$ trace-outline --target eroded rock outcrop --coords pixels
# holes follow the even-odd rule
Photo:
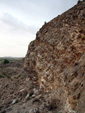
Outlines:
[[[59,16],[42,26],[42,28],[38,31],[36,35],[36,39],[30,43],[29,48],[27,54],[25,58],[24,68],[28,73],[29,76],[32,81],[32,86],[30,87],[37,88],[38,88],[41,93],[45,93],[48,95],[45,99],[49,98],[48,99],[48,100],[52,99],[57,100],[55,101],[59,103],[55,106],[57,110],[59,106],[57,106],[58,105],[60,105],[60,111],[63,113],[84,113],[85,111],[85,1],[83,1],[78,4],[71,9]]]

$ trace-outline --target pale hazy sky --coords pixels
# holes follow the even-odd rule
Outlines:
[[[76,4],[78,0],[0,0],[0,57],[7,56],[20,57],[24,57],[26,54],[28,47],[29,42],[35,39],[36,35],[36,33],[39,29],[44,23],[45,21],[47,22],[54,18],[55,17],[61,14],[67,10],[72,7]]]

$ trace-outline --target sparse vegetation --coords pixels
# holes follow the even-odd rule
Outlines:
[[[2,75],[0,75],[0,78],[4,78],[4,76]]]
[[[9,60],[5,59],[3,62],[3,64],[5,64],[9,63]]]

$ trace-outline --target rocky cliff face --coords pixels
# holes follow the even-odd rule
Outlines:
[[[36,39],[30,43],[29,48],[27,54],[25,58],[24,68],[28,73],[29,76],[32,81],[32,83],[31,87],[34,88],[38,88],[41,93],[44,93],[48,96],[44,99],[47,100],[53,100],[51,99],[57,100],[54,102],[59,104],[55,104],[58,109],[58,105],[60,105],[60,112],[65,113],[85,113],[85,1],[83,1],[78,4],[71,9],[61,15],[60,15],[49,22],[44,24],[41,29],[37,32],[36,37]]]

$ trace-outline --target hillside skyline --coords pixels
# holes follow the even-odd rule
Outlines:
[[[48,0],[39,1],[35,0],[17,0],[13,1],[9,0],[0,0],[0,57],[8,56],[17,57],[23,57],[25,56],[27,51],[28,45],[31,41],[35,39],[36,35],[36,33],[39,29],[44,23],[45,21],[47,22],[59,15],[61,14],[72,7],[76,4],[78,0],[68,0],[64,1],[60,0],[52,0],[54,1]]]

